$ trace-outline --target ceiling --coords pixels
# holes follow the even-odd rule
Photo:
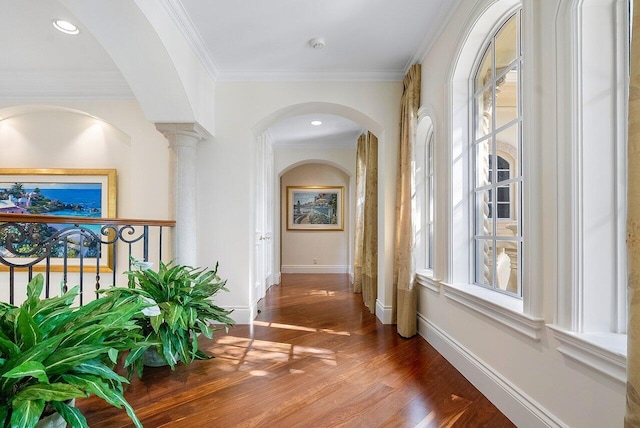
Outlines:
[[[459,0],[235,0],[158,0],[166,9],[214,79],[218,81],[319,81],[400,81],[408,69],[426,53]],[[56,0],[0,0],[3,25],[0,32],[0,98],[86,97],[113,98],[133,97],[131,91],[115,64],[97,40]],[[321,139],[326,142],[330,140],[329,129],[334,137],[357,132],[358,126],[343,119],[325,117],[324,123],[331,126],[308,127],[309,117],[299,116],[271,129],[274,140],[289,144],[296,134],[299,140]],[[50,23],[53,18],[66,19],[79,25],[81,32],[77,37],[57,32]],[[317,36],[325,40],[324,49],[314,49],[308,42]]]

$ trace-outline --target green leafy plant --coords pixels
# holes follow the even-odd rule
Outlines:
[[[153,347],[165,360],[172,370],[179,361],[189,365],[194,359],[210,359],[206,354],[199,350],[198,335],[211,339],[215,330],[232,326],[235,322],[228,316],[231,312],[215,305],[211,299],[220,291],[228,291],[225,287],[226,282],[217,275],[218,265],[212,270],[181,265],[165,264],[161,262],[157,272],[149,268],[149,264],[133,260],[133,265],[138,268],[127,272],[129,280],[127,288],[117,287],[105,290],[106,293],[122,296],[140,296],[153,306],[146,309],[144,314],[138,315],[137,320],[141,327],[145,336],[143,345],[130,352],[125,361],[125,366],[129,371],[129,375],[135,371],[141,377],[144,365],[142,357],[144,352]]]
[[[27,285],[27,300],[19,307],[4,303],[0,303],[0,419],[3,427],[34,427],[47,407],[59,413],[71,427],[88,427],[86,420],[78,409],[67,404],[70,400],[94,394],[117,408],[124,408],[136,426],[142,426],[131,407],[123,397],[123,385],[128,380],[112,371],[120,351],[136,348],[141,338],[140,328],[132,317],[147,305],[143,300],[133,296],[126,298],[101,298],[81,307],[71,307],[78,293],[78,286],[59,297],[40,299],[43,287],[43,278],[40,273]]]

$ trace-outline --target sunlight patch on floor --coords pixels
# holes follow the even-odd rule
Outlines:
[[[323,290],[312,290],[307,293],[306,294],[306,295],[315,296],[328,296],[332,297],[336,295],[337,294],[333,291]]]
[[[253,326],[269,327],[273,328],[286,329],[300,331],[315,332],[345,336],[351,336],[351,333],[347,331],[337,331],[330,329],[320,329],[308,327],[286,324],[264,322],[262,321],[253,321]]]
[[[259,363],[269,362],[274,363],[285,363],[296,360],[302,360],[306,358],[312,358],[320,360],[323,363],[332,366],[337,366],[336,357],[336,353],[329,349],[294,345],[284,343],[260,340],[252,340],[230,336],[222,336],[217,339],[216,345],[212,350],[212,354],[217,358],[227,360],[228,364],[223,366],[223,370],[242,370],[241,366],[246,365],[255,365]],[[301,370],[297,373],[303,373]]]

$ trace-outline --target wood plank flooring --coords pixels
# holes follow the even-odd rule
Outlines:
[[[422,338],[403,339],[395,331],[395,326],[381,324],[363,305],[361,295],[350,293],[348,276],[337,274],[308,275],[286,274],[280,285],[272,287],[262,304],[262,310],[254,324],[233,327],[228,333],[218,332],[214,341],[203,341],[203,350],[217,358],[177,367],[173,372],[167,368],[145,368],[144,379],[134,379],[124,394],[145,427],[413,427],[510,427],[515,426]],[[106,405],[98,398],[76,400],[92,428],[132,426],[124,411]]]

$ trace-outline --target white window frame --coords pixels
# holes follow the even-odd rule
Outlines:
[[[509,179],[504,182],[498,182],[498,159],[502,158],[499,148],[498,138],[505,129],[516,127],[518,148],[513,162],[515,171],[521,172],[520,163],[522,148],[526,143],[522,137],[523,114],[522,109],[522,77],[523,59],[521,39],[521,9],[518,8],[502,19],[488,36],[479,56],[472,76],[473,88],[472,108],[473,113],[470,126],[472,130],[472,168],[474,180],[471,184],[473,190],[474,224],[477,230],[481,215],[478,197],[488,191],[489,215],[491,229],[488,234],[481,234],[478,230],[473,231],[474,235],[473,262],[474,280],[475,284],[489,289],[522,298],[521,278],[520,277],[523,242],[522,233],[522,218],[518,216],[514,236],[503,236],[498,231],[499,222],[505,219],[498,216],[498,193],[505,184],[519,186],[518,196],[510,205],[510,218],[513,213],[512,208],[521,204],[524,178],[521,174],[510,174]],[[476,87],[481,66],[487,54],[490,53],[491,62],[489,70],[497,70],[496,59],[496,37],[511,18],[516,20],[516,38],[515,43],[518,49],[512,62],[499,73],[493,72],[491,78],[480,87]],[[515,119],[499,126],[497,113],[498,81],[505,78],[512,69],[517,72],[517,98],[518,102]],[[515,292],[500,289],[498,282],[498,248],[507,245],[515,246],[516,261],[510,264],[515,266],[516,272],[514,276],[516,283]],[[481,186],[476,182],[478,163],[475,146],[480,146],[488,142],[490,146],[489,171],[490,181]],[[477,129],[480,123],[481,112],[477,111],[478,105],[477,99],[483,96],[489,88],[494,113],[486,133],[482,136]],[[485,258],[490,247],[490,260],[488,264],[480,265],[479,245],[485,245]],[[490,277],[481,279],[487,266],[491,269]]]
[[[462,35],[450,75],[450,143],[448,157],[450,164],[450,173],[448,185],[448,263],[443,283],[446,297],[501,323],[535,341],[540,340],[545,324],[543,317],[541,277],[542,271],[534,267],[542,265],[542,243],[537,240],[527,240],[527,236],[542,236],[541,172],[540,149],[537,145],[524,145],[521,151],[522,161],[522,175],[527,178],[522,187],[523,200],[520,214],[524,220],[522,224],[523,248],[521,260],[522,299],[473,285],[473,224],[471,151],[472,133],[471,120],[472,116],[473,84],[472,80],[489,38],[519,7],[523,10],[522,48],[525,55],[536,51],[534,8],[535,0],[487,0],[479,2],[469,19],[469,31]],[[530,125],[540,119],[541,109],[533,104],[541,102],[532,96],[538,83],[539,62],[532,58],[526,65],[526,69],[522,75],[522,109],[524,120],[522,131],[523,141],[537,141],[539,129]]]
[[[557,75],[562,79],[557,86],[563,89],[558,97],[557,161],[559,170],[558,179],[558,278],[557,308],[554,324],[549,326],[560,343],[557,349],[568,358],[579,361],[620,382],[626,382],[626,332],[627,312],[626,229],[627,123],[629,19],[629,0],[610,0],[592,1],[570,0],[561,7],[557,22],[558,46]]]
[[[433,121],[430,116],[424,114],[424,108],[419,113],[416,146],[414,152],[415,192],[415,231],[416,243],[415,254],[416,278],[418,283],[439,292],[439,284],[434,279],[434,269],[436,257],[435,244],[435,208],[436,204],[435,195],[435,131]],[[428,234],[431,226],[433,235]]]

